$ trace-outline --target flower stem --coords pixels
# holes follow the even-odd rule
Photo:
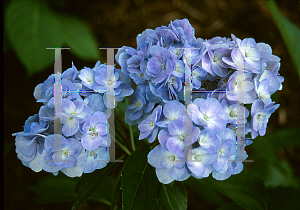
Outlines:
[[[121,147],[121,149],[129,155],[131,155],[131,152],[121,143],[116,139],[115,138],[115,142]]]
[[[129,125],[130,135],[132,147],[133,151],[137,150],[136,149],[134,141],[134,139],[132,127],[133,126]]]
[[[122,171],[121,169],[120,171],[117,177],[116,176],[116,181],[115,181],[113,193],[111,199],[111,201],[110,210],[116,210],[118,206],[118,202],[117,204],[119,193],[120,193],[119,190],[121,186],[121,182],[120,184]]]

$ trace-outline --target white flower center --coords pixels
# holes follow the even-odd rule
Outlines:
[[[230,113],[230,117],[235,117],[236,115],[234,111],[231,111]]]
[[[66,156],[68,156],[69,151],[66,149],[67,150],[63,150],[62,153]]]
[[[151,127],[154,127],[154,122],[150,121],[152,122],[149,123]]]
[[[136,107],[140,107],[142,104],[139,102],[137,102],[136,105]]]
[[[200,160],[200,155],[196,155],[194,158],[197,160]]]
[[[260,121],[264,120],[265,115],[261,114],[258,114],[258,118]]]
[[[173,155],[168,158],[172,161],[176,160],[175,159],[175,156]]]

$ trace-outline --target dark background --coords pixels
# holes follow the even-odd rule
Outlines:
[[[168,25],[171,20],[187,18],[195,29],[196,38],[210,39],[216,36],[230,37],[231,33],[242,39],[252,37],[258,42],[268,43],[273,48],[273,53],[281,58],[281,69],[279,73],[285,78],[282,91],[278,91],[273,99],[280,104],[279,108],[272,116],[268,124],[267,134],[283,128],[300,127],[300,110],[299,77],[296,72],[280,34],[270,15],[264,5],[264,1],[240,0],[227,1],[223,0],[195,1],[188,0],[158,1],[133,0],[123,1],[110,1],[94,0],[86,1],[74,0],[70,1],[48,0],[50,7],[54,11],[79,17],[86,21],[99,41],[100,45],[94,47],[118,47],[127,46],[136,47],[136,36],[147,28],[154,29],[159,26]],[[54,65],[41,72],[29,77],[13,50],[8,50],[3,56],[4,64],[4,147],[10,145],[15,139],[10,135],[15,132],[22,131],[25,120],[30,116],[37,113],[42,104],[36,103],[33,94],[34,87],[45,80],[53,71]],[[72,205],[68,203],[45,205],[34,202],[32,193],[25,190],[28,186],[36,185],[38,180],[49,175],[45,172],[36,173],[23,166],[12,147],[4,160],[4,209],[51,209],[71,209]],[[287,18],[300,27],[300,14],[299,1],[277,0],[276,2],[280,10]],[[63,50],[63,70],[72,66],[72,60],[79,71],[85,66],[93,67],[97,61],[89,62],[74,57],[68,50]],[[290,162],[299,177],[300,174],[299,164],[300,158],[300,151],[299,146],[288,150],[281,151],[278,155]],[[189,209],[214,209],[216,208],[205,204],[199,205],[199,198],[188,190],[188,201]],[[107,209],[107,206],[93,202],[89,202],[83,205],[81,209]],[[4,8],[10,2],[4,0]]]

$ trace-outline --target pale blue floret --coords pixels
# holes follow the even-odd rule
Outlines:
[[[82,166],[86,159],[85,151],[82,147],[79,140],[72,138],[67,139],[62,136],[58,134],[47,136],[44,143],[45,149],[44,149],[40,159],[40,164],[45,171],[50,172],[57,172],[61,170],[64,173],[68,176],[73,177],[81,176],[83,172],[83,166]],[[62,145],[59,147],[56,145]]]
[[[88,119],[91,114],[91,110],[83,102],[76,100],[77,101],[73,101],[66,99],[62,99],[62,116],[61,123],[63,124],[62,129],[62,133],[67,137],[74,135],[78,130],[79,126],[79,123],[83,123],[84,122]]]
[[[149,164],[156,168],[156,173],[158,178],[160,182],[164,184],[168,184],[175,180],[182,181],[186,180],[190,175],[187,170],[186,165],[182,158],[175,154],[165,149],[160,145],[157,145],[154,149],[149,152],[148,157],[147,155]]]
[[[185,125],[185,118],[181,117],[177,119],[172,121],[168,124],[168,129],[164,129],[160,131],[158,138],[161,145],[166,149],[180,156],[180,157],[184,157],[184,151],[185,147],[192,145],[198,138],[200,133],[200,129],[192,124],[188,124],[188,122],[187,121]]]
[[[188,113],[192,120],[195,124],[203,126],[205,128],[213,129],[214,130],[219,131],[223,130],[226,126],[227,119],[227,115],[222,108],[221,104],[216,98],[200,99],[198,98],[193,101],[193,103],[188,106]]]
[[[81,143],[83,147],[87,150],[92,150],[90,151],[96,150],[99,146],[104,147],[109,147],[110,145],[110,140],[111,142],[109,135],[107,135],[108,133],[109,128],[107,122],[107,117],[105,113],[97,111],[93,113],[89,119],[83,124],[81,132],[82,132]]]
[[[91,173],[97,169],[100,169],[106,167],[110,159],[108,148],[104,147],[98,147],[96,150],[92,151],[86,150],[86,160],[83,165],[83,172],[86,173]]]
[[[176,100],[171,100],[166,103],[163,108],[163,118],[156,124],[160,127],[167,127],[170,122],[177,119],[181,116],[183,116],[185,111],[185,107],[183,104]]]
[[[139,140],[146,138],[148,139],[149,143],[152,143],[156,138],[158,132],[159,126],[158,128],[156,124],[161,118],[162,110],[162,106],[160,105],[155,108],[150,116],[149,116],[139,124],[138,128],[140,131]]]
[[[274,111],[279,107],[279,104],[275,105],[274,106],[274,102],[269,104],[268,107],[267,105],[266,107],[261,99],[256,99],[253,103],[251,108],[252,124],[252,128],[251,135],[253,139],[257,137],[258,135],[263,136],[265,135],[266,131],[266,129],[269,118]]]
[[[209,152],[205,149],[201,147],[199,147],[189,151],[188,156],[187,166],[188,168],[191,172],[194,177],[199,178],[208,177],[212,170],[211,164],[217,161],[217,153],[211,153]]]

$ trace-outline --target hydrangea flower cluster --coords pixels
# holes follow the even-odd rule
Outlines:
[[[240,173],[243,169],[242,161],[246,160],[248,154],[242,149],[243,159],[237,157],[238,148],[243,148],[253,142],[244,137],[248,134],[253,139],[265,135],[268,121],[271,115],[280,106],[271,100],[271,95],[282,88],[283,77],[279,75],[280,58],[272,54],[272,49],[268,44],[258,43],[252,38],[239,39],[232,34],[230,38],[215,37],[207,40],[195,37],[195,31],[187,19],[172,21],[169,25],[146,30],[137,36],[137,48],[122,46],[114,57],[121,68],[108,71],[108,66],[98,61],[93,69],[85,67],[80,71],[73,65],[61,74],[62,105],[61,116],[55,116],[54,80],[56,75],[51,75],[42,83],[35,87],[34,96],[38,102],[44,103],[37,114],[32,116],[25,122],[24,131],[13,134],[16,138],[16,154],[24,165],[37,172],[42,170],[56,174],[60,171],[71,177],[80,176],[84,173],[89,173],[106,166],[109,161],[108,148],[111,142],[108,130],[107,118],[111,114],[108,110],[116,107],[107,102],[107,96],[114,96],[116,105],[128,95],[130,104],[125,108],[125,122],[130,125],[137,125],[140,132],[138,140],[147,139],[151,144],[158,138],[158,144],[148,153],[148,161],[155,169],[160,182],[167,184],[175,180],[183,181],[192,176],[200,179],[211,175],[218,180],[224,180],[235,174]],[[54,133],[54,117],[59,117],[62,127],[62,135]],[[191,90],[191,102],[187,97],[187,92]],[[60,139],[60,145],[55,144],[55,139]],[[251,106],[251,111],[243,106]]]
[[[84,173],[90,173],[98,169],[104,168],[110,160],[109,153],[109,148],[111,140],[108,134],[107,109],[106,95],[109,94],[109,90],[114,84],[115,90],[115,101],[119,102],[134,92],[130,83],[124,79],[125,75],[120,70],[116,69],[107,76],[107,65],[101,64],[99,60],[93,69],[85,67],[79,71],[72,63],[72,68],[68,69],[61,74],[62,94],[62,109],[61,116],[57,116],[62,124],[62,135],[54,133],[55,102],[54,95],[55,74],[50,75],[44,82],[36,86],[34,92],[34,96],[38,102],[43,103],[38,113],[32,116],[25,122],[24,131],[13,134],[16,138],[16,152],[18,157],[24,165],[36,172],[43,170],[57,175],[59,170],[70,177],[75,177],[80,176]],[[107,108],[115,108],[110,106]]]
[[[172,21],[169,25],[146,30],[137,36],[137,49],[125,46],[119,49],[115,57],[126,77],[132,79],[136,86],[134,94],[130,96],[130,105],[126,108],[125,118],[126,122],[131,125],[137,124],[140,131],[139,140],[147,138],[151,144],[158,137],[159,144],[148,154],[148,163],[156,168],[156,174],[161,183],[167,184],[175,180],[182,181],[191,176],[198,178],[208,177],[211,172],[214,179],[223,180],[242,171],[243,165],[241,161],[236,161],[237,136],[241,132],[237,129],[239,112],[243,112],[244,130],[243,135],[251,134],[252,139],[265,135],[267,124],[271,114],[280,106],[271,101],[271,95],[282,88],[283,77],[279,75],[280,58],[272,54],[272,49],[268,44],[258,43],[252,38],[238,39],[232,33],[231,38],[216,37],[206,40],[195,37],[195,31],[187,19]],[[186,78],[191,81],[192,95],[192,103],[185,107],[185,90]],[[251,104],[251,116],[248,109],[243,104]],[[185,75],[188,67],[191,71],[191,75]],[[244,146],[253,142],[246,140]],[[189,148],[188,153],[184,152],[185,148]],[[190,119],[191,123],[187,123]]]

